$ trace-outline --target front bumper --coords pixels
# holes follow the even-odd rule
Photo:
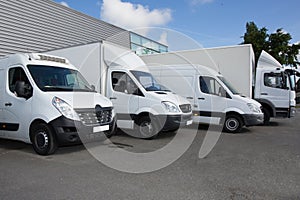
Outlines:
[[[289,117],[295,117],[296,113],[296,108],[293,106],[291,106],[289,112]]]
[[[179,129],[181,127],[187,126],[192,124],[193,120],[192,119],[192,114],[187,114],[189,115],[175,115],[159,116],[163,118],[160,120],[159,121],[164,123],[162,130],[163,131],[167,131]]]
[[[264,116],[263,113],[258,113],[260,114],[246,114],[242,115],[242,116],[244,120],[245,126],[253,126],[261,124],[263,124],[264,120]]]
[[[78,144],[85,142],[92,141],[96,140],[101,139],[101,140],[106,139],[105,132],[113,132],[115,129],[115,122],[114,118],[110,123],[108,123],[101,125],[88,125],[90,126],[84,125],[81,121],[77,121],[71,120],[63,116],[61,116],[50,122],[50,124],[53,128],[55,132],[59,145]]]

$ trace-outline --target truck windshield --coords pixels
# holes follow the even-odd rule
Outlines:
[[[138,71],[131,70],[131,72],[144,88],[147,91],[171,91],[165,87],[159,84],[150,73],[146,72]]]
[[[34,65],[29,65],[27,66],[30,72],[32,77],[37,85],[41,90],[46,92],[49,91],[76,91],[91,92],[95,92],[89,84],[80,73],[79,71],[71,69],[59,67],[50,66]]]
[[[235,95],[239,95],[240,93],[232,86],[230,82],[225,79],[224,77],[220,76],[217,77],[226,85],[226,87]]]

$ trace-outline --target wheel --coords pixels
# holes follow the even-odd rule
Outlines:
[[[271,115],[269,110],[268,109],[263,107],[262,110],[262,111],[264,115],[264,125],[268,125],[270,121],[270,115]]]
[[[144,116],[139,119],[137,125],[138,123],[138,129],[139,137],[146,139],[152,139],[157,136],[159,131],[158,128],[157,124],[148,116]]]
[[[56,150],[58,146],[57,143],[57,141],[53,132],[53,131],[50,126],[44,123],[40,123],[36,125],[32,128],[30,135],[30,136],[33,147],[33,148],[37,154],[42,155],[48,155],[53,154]]]
[[[109,131],[105,131],[104,133],[107,138],[111,138],[112,136],[116,134],[116,125],[114,121],[112,126],[111,126]]]
[[[243,124],[243,122],[240,116],[232,114],[228,114],[230,115],[227,115],[225,120],[224,127],[225,128],[223,128],[225,132],[232,133],[236,133],[241,131]]]

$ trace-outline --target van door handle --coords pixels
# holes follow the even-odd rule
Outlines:
[[[5,106],[9,107],[12,106],[12,103],[8,102],[9,103],[5,103]]]
[[[186,97],[186,99],[193,99],[193,97]]]
[[[201,97],[202,98],[198,98],[198,100],[205,100],[205,98]]]
[[[118,98],[114,97],[110,97],[110,100],[116,100]]]
[[[261,93],[261,95],[268,95],[268,93]]]

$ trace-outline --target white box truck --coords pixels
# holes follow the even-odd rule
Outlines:
[[[108,136],[113,134],[115,125],[113,105],[109,99],[97,93],[89,84],[72,64],[65,58],[33,53],[34,54],[16,54],[1,58],[0,63],[0,137],[8,139],[19,140],[28,143],[32,143],[34,150],[41,155],[48,155],[54,153],[59,145],[75,144],[96,139],[96,138],[105,139],[104,133]]]
[[[253,50],[251,45],[238,45],[234,46],[202,49],[180,51],[151,55],[146,55],[141,57],[147,65],[156,64],[168,65],[189,64],[202,65],[213,69],[222,74],[227,80],[231,82],[234,86],[241,94],[254,99],[261,103],[263,107],[264,117],[264,122],[268,123],[271,117],[292,117],[295,113],[295,94],[294,87],[287,74],[281,64],[276,61],[273,57],[264,52],[262,54],[258,62],[257,68],[255,68],[255,60]]]
[[[132,135],[142,138],[152,138],[162,131],[176,130],[181,126],[190,125],[192,122],[192,115],[191,104],[184,98],[171,92],[162,86],[159,85],[145,66],[145,64],[135,53],[128,49],[108,42],[98,42],[89,44],[66,48],[47,52],[51,54],[66,57],[78,66],[80,71],[93,83],[95,83],[97,91],[109,98],[113,103],[116,112],[117,124],[117,128],[135,130]]]
[[[224,124],[224,131],[232,133],[240,132],[243,126],[251,126],[261,124],[263,123],[263,114],[260,108],[261,104],[254,100],[247,97],[240,96],[239,94],[222,75],[211,69],[200,65],[183,65],[166,65],[148,66],[151,72],[158,81],[177,93],[187,98],[193,106],[193,118],[194,122],[199,123],[222,125]]]

